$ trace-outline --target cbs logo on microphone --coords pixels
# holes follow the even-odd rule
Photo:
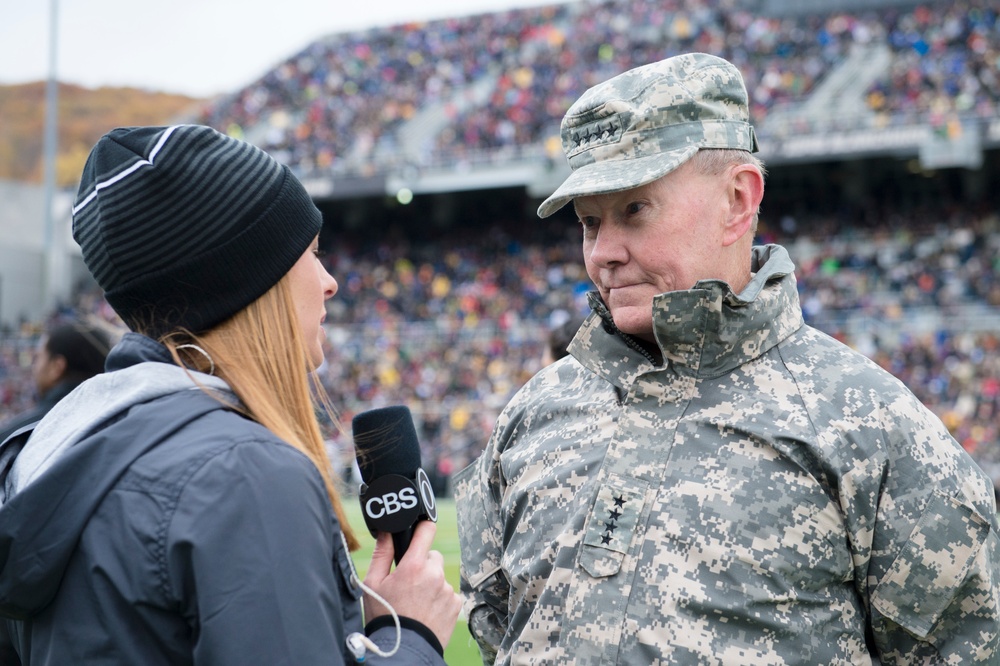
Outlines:
[[[429,479],[423,469],[417,468],[416,479],[410,479],[400,475],[386,475],[373,480],[371,484],[362,484],[360,491],[361,504],[366,524],[373,533],[380,531],[389,532],[401,532],[409,528],[422,518],[437,522],[436,500]]]

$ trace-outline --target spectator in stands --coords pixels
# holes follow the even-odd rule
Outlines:
[[[364,586],[356,578],[348,550],[357,545],[334,486],[306,374],[323,362],[325,303],[339,288],[316,256],[322,216],[291,172],[258,148],[201,126],[119,128],[102,137],[87,159],[72,223],[86,265],[130,330],[108,356],[107,372],[86,382],[44,417],[0,483],[0,608],[24,663],[83,663],[99,654],[103,664],[347,663],[358,649],[370,651],[366,663],[440,664],[462,603],[445,579],[441,554],[431,550],[434,523],[419,526],[399,566],[390,572],[394,549],[387,533],[379,537]],[[362,589],[369,636],[362,634]]]
[[[38,400],[32,409],[0,425],[0,443],[16,432],[25,429],[29,430],[59,401],[85,380],[103,371],[105,359],[111,347],[111,336],[104,328],[81,321],[73,321],[56,326],[41,338],[33,360],[31,372]]]
[[[593,311],[570,346],[572,357],[543,368],[506,406],[482,457],[454,480],[462,553],[462,583],[471,630],[489,663],[719,663],[995,663],[1000,656],[1000,543],[992,483],[942,425],[900,382],[848,347],[803,324],[790,256],[778,245],[752,247],[764,182],[742,77],[728,61],[698,53],[677,56],[626,72],[586,91],[564,116],[560,134],[573,173],[538,210],[544,218],[571,201],[582,226],[584,262],[597,290],[590,299]]]

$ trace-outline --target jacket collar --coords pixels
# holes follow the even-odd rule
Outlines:
[[[678,374],[699,377],[719,376],[759,357],[803,325],[792,263],[785,249],[777,245],[753,247],[751,270],[754,274],[747,286],[737,295],[726,282],[719,280],[703,280],[690,290],[669,292],[658,295],[653,302],[654,331],[658,347],[666,366]],[[621,388],[627,387],[639,375],[663,366],[641,347],[638,341],[615,328],[610,312],[595,291],[588,295],[593,312],[570,345],[569,351],[584,365]]]
[[[155,340],[135,332],[126,332],[117,344],[111,349],[106,360],[106,371],[110,372],[123,369],[144,362],[155,362],[173,364],[174,362],[167,348]]]

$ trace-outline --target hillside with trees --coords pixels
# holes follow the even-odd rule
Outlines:
[[[73,187],[77,182],[90,149],[105,132],[117,126],[171,124],[178,122],[191,122],[203,101],[185,96],[130,88],[105,87],[92,89],[70,84],[60,84],[58,97],[59,123],[56,179],[58,187]],[[42,81],[17,85],[0,85],[0,179],[42,183],[44,170],[43,160],[46,93],[46,83]]]

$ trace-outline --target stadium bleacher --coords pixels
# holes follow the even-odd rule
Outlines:
[[[751,115],[763,139],[834,129],[947,126],[996,118],[1000,91],[997,69],[997,7],[985,0],[922,3],[870,2],[853,11],[824,8],[806,14],[794,3],[716,1],[646,3],[639,0],[609,0],[555,5],[335,35],[309,46],[254,84],[205,108],[199,120],[219,128],[245,133],[247,138],[280,156],[303,175],[388,173],[405,168],[550,156],[562,114],[587,87],[639,64],[694,49],[714,53],[733,61],[744,74],[752,102]],[[770,159],[788,158],[772,146]]]

